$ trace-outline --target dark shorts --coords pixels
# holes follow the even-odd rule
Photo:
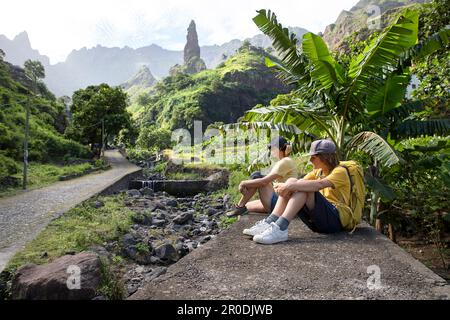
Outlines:
[[[312,231],[320,233],[333,233],[337,232],[342,231],[342,226],[340,220],[339,213],[336,207],[332,204],[319,192],[315,192],[315,206],[313,210],[309,210],[306,205],[299,211],[298,216]]]
[[[270,206],[271,208],[269,213],[270,213],[274,210],[276,203],[278,199],[278,195],[274,192],[273,192],[271,200],[271,204]]]

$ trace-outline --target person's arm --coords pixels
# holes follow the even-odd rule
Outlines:
[[[286,183],[276,184],[274,188],[275,192],[283,196],[289,194],[300,191],[305,192],[315,192],[328,187],[333,187],[333,185],[328,179],[312,180],[308,180],[300,179],[295,182],[290,182]]]
[[[271,173],[266,176],[265,177],[251,180],[246,180],[241,182],[241,185],[246,188],[258,188],[263,187],[269,184],[275,180],[281,178],[281,176],[277,174],[273,173]]]

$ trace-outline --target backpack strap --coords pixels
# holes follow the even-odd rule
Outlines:
[[[346,171],[349,178],[350,184],[350,195],[349,199],[351,202],[352,198],[353,188],[354,185],[353,180],[348,167],[345,165],[338,165],[341,167],[345,168]],[[356,228],[356,223],[351,231],[348,233],[352,235]],[[352,213],[352,217],[353,219],[353,215]]]
[[[349,171],[349,168],[345,165],[338,165],[341,167],[345,168],[346,171],[350,181],[350,194],[352,194],[353,188],[353,184],[354,186],[353,180]]]

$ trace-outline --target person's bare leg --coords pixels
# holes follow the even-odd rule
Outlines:
[[[291,195],[287,197],[283,196],[278,196],[278,199],[274,209],[271,213],[278,216],[282,216],[283,212],[284,212],[291,197]]]
[[[238,203],[239,208],[240,207],[244,207],[247,203],[253,196],[256,193],[257,189],[255,188],[248,188],[243,194]]]
[[[288,202],[292,195],[293,194],[290,194],[286,196],[278,196],[278,199],[274,209],[272,212],[272,214],[274,214],[278,216],[281,216],[283,213],[286,207]],[[294,178],[291,178],[287,180],[286,183],[291,182],[295,182],[298,180]]]
[[[267,213],[266,209],[265,208],[260,200],[252,200],[254,201],[249,201],[246,205],[247,210],[250,212],[263,213]]]
[[[271,206],[272,198],[274,191],[274,190],[271,184],[268,184],[264,186],[259,188],[258,189],[259,197],[261,202],[267,213],[271,213]]]
[[[314,207],[314,193],[312,192],[309,193],[305,192],[296,192],[291,196],[283,213],[282,212],[282,216],[290,222],[298,213],[301,210],[308,200],[309,204],[313,207]]]

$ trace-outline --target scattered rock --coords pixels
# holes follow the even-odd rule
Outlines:
[[[132,197],[140,197],[141,195],[140,191],[136,189],[132,189],[127,191],[127,196]]]
[[[97,254],[90,252],[83,252],[76,255],[63,256],[48,264],[38,266],[33,264],[28,264],[18,269],[12,281],[11,295],[12,299],[41,300],[51,300],[55,299],[62,300],[80,300],[91,299],[95,297],[101,283],[101,261]],[[76,275],[79,271],[82,275],[78,283]],[[71,284],[73,289],[68,289]],[[72,276],[74,281],[70,282]]]
[[[140,188],[140,193],[145,196],[152,196],[154,193],[153,189],[146,187],[141,189]]]
[[[219,212],[214,208],[209,208],[206,210],[206,214],[209,216],[211,216],[216,214]]]
[[[135,238],[132,234],[128,233],[129,234],[125,234],[123,238],[123,243],[124,247],[131,246],[133,246],[137,244],[137,240]]]
[[[164,261],[165,260],[174,262],[178,260],[178,255],[176,249],[170,244],[163,244],[155,248],[155,255],[159,258]]]
[[[140,286],[140,284],[138,283],[129,283],[127,286],[127,292],[129,296],[133,294],[137,291]]]
[[[134,259],[138,264],[142,265],[146,265],[153,264],[154,262],[153,257],[150,252],[137,252],[136,257],[135,255]]]
[[[175,247],[178,255],[180,258],[188,254],[189,253],[189,249],[187,245],[185,245],[182,243],[177,243]]]
[[[94,207],[97,209],[102,207],[104,206],[104,202],[100,200],[96,200],[94,203]]]
[[[205,187],[205,190],[209,192],[209,191],[213,191],[221,189],[228,187],[229,179],[229,172],[225,170],[220,171],[213,174],[206,178],[209,180],[209,181]]]
[[[167,270],[167,268],[165,267],[155,267],[150,273],[146,275],[145,280],[146,281],[151,281],[155,279],[161,275],[165,274]]]
[[[205,236],[200,240],[201,245],[202,244],[203,244],[209,241],[210,239],[211,241],[211,236],[209,235]]]
[[[88,247],[88,251],[89,251],[93,252],[97,254],[101,257],[104,257],[108,259],[111,257],[111,254],[105,247],[97,245],[96,245]]]
[[[136,266],[135,272],[139,274],[142,274],[144,271],[144,267],[140,266],[138,266],[137,268]]]
[[[152,221],[152,225],[156,226],[157,227],[163,227],[165,225],[166,221],[162,219],[160,219],[154,218]]]
[[[176,207],[178,206],[178,202],[174,199],[171,199],[167,201],[166,204],[168,206],[172,207]]]
[[[173,220],[174,223],[179,224],[183,224],[187,222],[188,221],[193,219],[193,213],[189,212],[185,212],[176,216]]]

